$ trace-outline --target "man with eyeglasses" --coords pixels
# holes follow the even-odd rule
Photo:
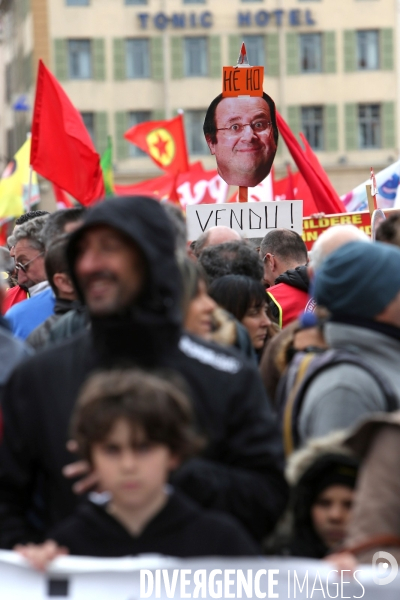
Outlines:
[[[10,256],[13,262],[12,268],[10,271],[12,279],[15,281],[17,276],[15,268],[15,243],[14,234],[20,226],[29,221],[38,217],[51,214],[47,211],[39,210],[33,210],[23,214],[16,219],[13,232],[8,238],[7,243]],[[29,296],[28,290],[22,286],[13,284],[15,285],[7,289],[2,304],[2,311],[4,315],[11,307],[28,298]]]
[[[43,229],[49,215],[44,215],[31,220],[23,224],[13,233],[12,240],[14,248],[15,263],[18,285],[29,291],[30,298],[15,305],[8,310],[5,315],[15,336],[24,339],[39,325],[53,313],[55,300],[54,295],[48,283],[44,264],[45,247]]]
[[[215,98],[208,109],[205,119],[203,130],[210,151],[216,158],[218,173],[228,184],[249,187],[254,187],[266,178],[270,172],[277,151],[278,133],[274,102],[265,92],[262,97],[245,97],[223,98],[222,94]]]

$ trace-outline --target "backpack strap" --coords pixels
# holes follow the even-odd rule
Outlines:
[[[288,398],[283,410],[283,437],[285,456],[289,456],[294,451],[294,444],[292,424],[293,411],[298,391],[307,373],[310,364],[316,355],[313,353],[302,354],[300,357],[295,356],[296,360],[296,372],[293,382],[289,381],[294,378],[289,376],[286,384],[286,388],[289,392]]]

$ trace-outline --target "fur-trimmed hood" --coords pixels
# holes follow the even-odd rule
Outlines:
[[[353,459],[354,455],[350,448],[346,447],[344,443],[348,436],[348,431],[336,431],[326,436],[310,440],[306,447],[295,452],[289,457],[285,471],[285,475],[288,482],[291,486],[295,486],[309,469],[319,460],[325,455],[342,455]]]

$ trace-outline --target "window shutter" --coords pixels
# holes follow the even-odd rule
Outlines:
[[[125,45],[125,40],[121,38],[113,38],[113,72],[114,80],[119,81],[126,79],[126,68]]]
[[[279,37],[277,33],[271,33],[266,36],[266,58],[265,63],[267,68],[266,70],[268,75],[272,77],[278,77],[280,71],[279,48]]]
[[[380,32],[380,42],[381,60],[381,68],[384,70],[393,70],[394,66],[394,60],[393,58],[394,54],[394,50],[393,29],[382,29]]]
[[[209,42],[209,71],[210,77],[217,78],[222,78],[222,70],[221,47],[221,43],[220,36],[214,35],[208,38]]]
[[[345,72],[351,72],[356,70],[356,31],[344,30],[344,68]]]
[[[163,49],[163,41],[161,36],[157,36],[150,39],[151,47],[151,62],[152,78],[155,80],[160,81],[164,79],[164,72]]]
[[[28,5],[30,4],[29,0],[21,0],[21,4],[22,12],[21,17],[22,15],[22,19],[25,19],[28,14],[30,6]]]
[[[96,112],[94,125],[95,131],[96,147],[99,154],[102,155],[107,147],[108,137],[108,117],[107,112]]]
[[[184,77],[183,58],[183,41],[181,37],[175,36],[170,37],[171,45],[171,71],[173,79],[180,79]]]
[[[118,160],[122,160],[127,158],[129,153],[128,146],[128,142],[124,139],[123,135],[128,129],[128,120],[126,112],[119,111],[115,113],[115,121],[116,143],[116,154]]]
[[[286,33],[286,49],[287,57],[286,55],[287,67],[287,75],[294,75],[299,73],[299,58],[298,54],[299,48],[298,38],[298,34],[294,33]]]
[[[333,31],[328,31],[323,34],[324,65],[324,69],[323,69],[325,73],[336,73],[336,33]]]
[[[64,81],[68,79],[68,70],[67,47],[67,43],[65,39],[54,39],[54,52],[55,74],[56,78],[60,81]]]
[[[300,107],[298,106],[288,106],[287,111],[288,120],[288,124],[293,133],[298,140],[298,135],[301,130],[301,126]]]
[[[396,133],[395,110],[395,106],[394,102],[384,102],[382,105],[382,148],[396,148],[396,141],[395,137]]]
[[[325,147],[326,151],[334,152],[338,150],[338,135],[337,112],[337,105],[327,105],[325,108]]]
[[[105,40],[101,38],[96,38],[92,40],[92,49],[93,79],[99,81],[103,81],[106,79],[105,56]]]
[[[165,119],[165,110],[163,109],[157,109],[152,111],[151,119],[156,121]]]
[[[240,52],[241,46],[241,37],[238,35],[229,35],[228,40],[228,64],[231,66],[236,66],[237,62]]]
[[[345,141],[347,150],[354,150],[358,149],[359,144],[358,139],[358,129],[357,108],[357,104],[345,104]]]

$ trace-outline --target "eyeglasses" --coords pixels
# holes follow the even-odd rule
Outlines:
[[[24,264],[18,262],[15,264],[15,268],[17,271],[22,270],[26,274],[29,268],[29,265],[33,262],[38,258],[43,255],[44,255],[44,252],[42,252],[26,263]]]
[[[238,136],[242,134],[245,127],[250,126],[254,133],[261,133],[266,132],[269,134],[272,130],[272,122],[268,121],[265,119],[258,119],[252,122],[244,124],[238,123],[234,123],[228,127],[224,128],[219,128],[215,131],[228,131],[232,135]]]

